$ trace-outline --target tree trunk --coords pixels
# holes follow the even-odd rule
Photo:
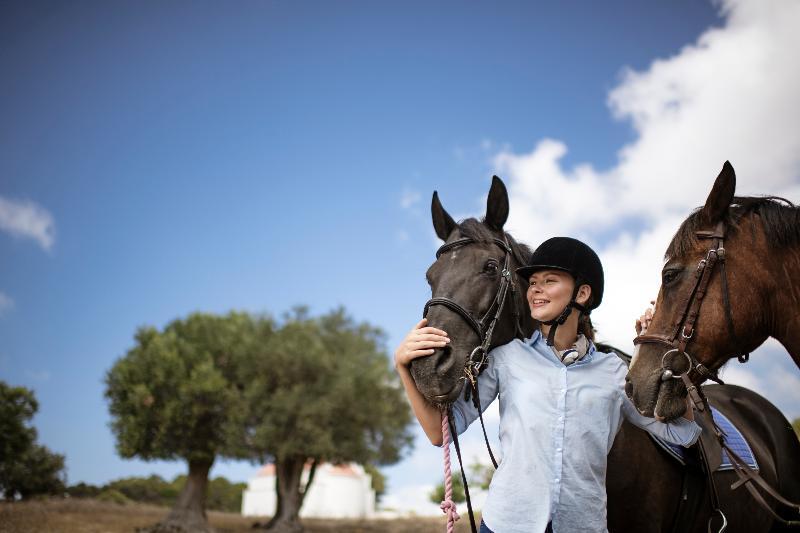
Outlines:
[[[143,530],[149,533],[213,533],[214,530],[207,521],[205,510],[205,505],[208,482],[208,475],[214,460],[210,461],[189,461],[189,473],[185,484],[175,504],[166,518],[161,522],[150,528]]]
[[[267,529],[276,533],[295,533],[304,531],[299,519],[299,511],[305,494],[311,481],[301,488],[302,475],[306,461],[306,457],[292,457],[275,461],[276,473],[277,504],[275,514],[268,524]]]

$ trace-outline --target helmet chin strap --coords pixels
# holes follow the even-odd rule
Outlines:
[[[541,321],[541,324],[551,326],[546,340],[547,346],[554,346],[555,335],[558,326],[564,324],[570,316],[573,309],[578,309],[583,314],[588,314],[589,312],[582,304],[577,303],[576,299],[579,287],[580,287],[579,280],[576,280],[575,287],[571,299],[560,314],[554,319],[547,321]]]

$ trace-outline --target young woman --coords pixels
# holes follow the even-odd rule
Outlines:
[[[603,292],[603,271],[599,258],[589,246],[573,238],[559,237],[547,240],[533,252],[529,265],[517,271],[530,282],[526,293],[532,316],[542,326],[526,341],[515,340],[491,351],[488,366],[478,379],[483,410],[499,396],[502,460],[492,480],[482,515],[481,532],[606,532],[606,475],[607,455],[624,419],[674,444],[690,446],[701,434],[688,405],[683,419],[667,424],[640,415],[623,391],[627,366],[615,355],[595,350],[589,313],[601,304]],[[450,342],[445,331],[426,326],[424,319],[410,332],[395,352],[395,362],[416,417],[433,444],[442,445],[441,414],[418,392],[407,366],[414,358],[426,356]],[[453,405],[452,414],[457,432],[462,433],[479,415],[471,403],[460,398]],[[650,316],[647,312],[637,322],[637,330],[646,326]]]

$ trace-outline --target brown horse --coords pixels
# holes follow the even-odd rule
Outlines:
[[[608,459],[607,485],[609,530],[614,533],[639,532],[704,531],[712,513],[702,471],[682,467],[657,446],[643,430],[625,422],[617,436]],[[501,181],[495,177],[488,198],[486,215],[482,222],[472,218],[457,224],[444,209],[435,192],[432,203],[433,224],[437,234],[447,244],[427,273],[433,297],[454,302],[476,320],[491,314],[502,275],[507,253],[502,243],[509,243],[509,272],[524,263],[530,249],[518,243],[502,229],[509,213],[507,192]],[[733,422],[757,436],[751,443],[765,478],[777,484],[778,472],[792,480],[800,480],[800,443],[782,430],[785,420],[777,409],[752,391],[735,387],[715,387],[707,392],[713,401]],[[461,313],[449,305],[432,305],[428,310],[429,324],[449,332],[451,344],[430,356],[413,360],[411,371],[418,388],[434,404],[445,407],[456,399],[465,386],[464,369],[472,352],[484,339]],[[746,492],[731,493],[727,487],[736,479],[732,472],[720,472],[718,476],[722,509],[729,523],[727,532],[772,532],[772,518],[757,506]],[[509,292],[490,340],[490,346],[497,346],[511,341],[521,327],[525,336],[530,336],[535,326],[526,301],[521,292],[527,280],[514,279],[516,292]],[[457,246],[447,247],[461,239],[468,239]],[[520,328],[515,324],[515,316],[519,317]],[[730,407],[736,401],[736,411]]]
[[[676,418],[683,412],[686,387],[680,380],[662,379],[664,354],[673,347],[668,344],[671,337],[681,337],[687,313],[687,300],[698,281],[699,264],[706,260],[712,243],[702,232],[715,229],[721,223],[725,227],[724,251],[710,277],[684,350],[713,373],[730,359],[741,354],[748,354],[771,336],[780,341],[800,367],[800,209],[787,201],[776,197],[735,197],[735,172],[727,161],[715,182],[704,206],[693,213],[683,222],[666,251],[661,287],[656,302],[655,313],[646,333],[656,341],[641,344],[630,368],[628,390],[629,396],[644,414],[651,416],[655,413],[667,420]],[[664,364],[679,366],[675,375],[685,369],[685,358],[668,356]]]

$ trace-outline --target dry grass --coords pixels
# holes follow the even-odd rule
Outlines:
[[[168,508],[139,504],[122,505],[86,499],[54,499],[11,503],[0,503],[0,533],[130,533],[141,527],[152,525],[166,516]],[[355,533],[441,533],[445,528],[445,518],[441,517],[388,520],[332,520],[308,519],[303,521],[308,533],[350,532]],[[231,513],[209,512],[209,521],[221,533],[252,533],[255,520]],[[456,532],[461,533],[469,532],[469,519],[465,516],[457,523]]]

